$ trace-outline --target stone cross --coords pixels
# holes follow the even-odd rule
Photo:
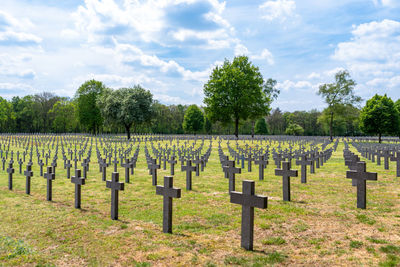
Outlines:
[[[258,160],[254,161],[256,162],[254,163],[259,165],[259,180],[264,180],[264,169],[267,165],[268,164],[268,160],[266,160],[265,161],[264,156],[260,156]]]
[[[106,168],[108,167],[108,163],[106,162],[106,158],[102,160],[103,159],[100,159],[101,161],[100,164],[102,168],[102,181],[106,181]]]
[[[43,168],[44,164],[42,159],[41,159],[38,164],[40,167],[40,176],[43,176]]]
[[[26,194],[30,194],[31,182],[31,178],[33,175],[33,173],[31,169],[32,167],[31,165],[27,165],[27,167],[25,171],[24,170],[24,174],[26,178]]]
[[[13,174],[15,171],[13,167],[13,165],[10,161],[9,166],[7,169],[8,177],[8,186],[9,190],[12,190],[13,186]]]
[[[85,184],[85,178],[83,177],[81,177],[81,170],[77,169],[75,171],[75,176],[72,176],[71,179],[71,183],[75,184],[75,207],[76,209],[80,209],[81,207],[81,186]]]
[[[52,167],[50,166],[47,167],[47,171],[44,175],[44,177],[47,181],[47,195],[46,197],[47,201],[51,201],[52,199],[52,181],[55,180],[55,175],[52,171]]]
[[[123,191],[124,189],[124,183],[120,182],[119,181],[119,173],[113,171],[112,175],[112,179],[111,181],[107,180],[106,183],[106,187],[111,189],[111,219],[114,220],[118,220],[118,207],[119,195],[119,191]]]
[[[397,155],[393,155],[390,159],[391,161],[395,161],[396,163],[396,177],[400,177],[400,153],[398,150],[395,154]]]
[[[254,226],[254,207],[265,209],[267,208],[267,197],[263,196],[255,195],[255,181],[244,180],[242,184],[243,193],[235,191],[231,192],[230,198],[230,202],[236,204],[242,205],[242,211],[241,234],[241,246],[247,250],[253,250]]]
[[[282,162],[281,165],[282,165],[282,169],[275,169],[275,175],[280,176],[282,176],[283,194],[283,200],[285,201],[289,201],[291,200],[290,195],[290,177],[297,177],[298,175],[298,171],[296,170],[290,170],[291,164],[288,162]]]
[[[297,165],[301,165],[301,183],[306,183],[307,181],[307,165],[311,165],[312,163],[309,159],[308,161],[305,155],[302,155],[301,158],[301,160],[297,160],[296,163]]]
[[[229,194],[233,191],[235,191],[235,175],[236,173],[239,174],[241,173],[241,168],[236,168],[235,165],[235,161],[230,161],[230,164],[228,165],[223,166],[223,168],[228,177],[229,181]]]
[[[156,194],[158,195],[162,195],[163,197],[163,232],[166,233],[172,233],[172,199],[175,198],[180,198],[181,196],[181,189],[179,188],[174,188],[173,185],[173,177],[171,176],[165,176],[164,179],[164,186],[161,186],[157,185],[156,188]]]
[[[125,170],[125,183],[129,183],[130,182],[129,180],[130,176],[129,171],[131,164],[130,166],[130,162],[129,159],[125,159],[125,163],[120,164],[122,165],[122,166]]]
[[[157,185],[157,169],[160,169],[160,165],[155,163],[150,163],[150,166],[149,166],[152,176],[152,185],[155,186]]]
[[[87,174],[89,163],[87,159],[85,158],[84,157],[82,164],[81,162],[81,166],[83,167],[83,178],[85,179],[87,178]]]
[[[67,178],[70,179],[70,168],[72,167],[72,163],[71,165],[70,160],[67,160],[67,163],[65,165],[67,172]]]
[[[167,162],[170,163],[171,169],[170,174],[173,175],[174,175],[174,166],[177,162],[177,159],[176,161],[175,156],[171,156],[171,159]]]
[[[186,190],[192,190],[192,172],[195,171],[196,171],[196,166],[192,166],[191,164],[191,160],[187,160],[186,166],[182,165],[181,167],[181,171],[186,171]]]
[[[369,180],[377,180],[377,173],[366,172],[366,163],[362,161],[357,163],[357,168],[356,172],[351,170],[346,172],[346,178],[357,180],[357,208],[366,209],[366,181]]]

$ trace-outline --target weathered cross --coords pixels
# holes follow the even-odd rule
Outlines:
[[[85,178],[83,177],[81,177],[81,170],[77,169],[75,171],[75,176],[72,176],[71,179],[71,183],[74,183],[75,185],[75,208],[80,209],[81,207],[81,186],[85,184]]]
[[[275,175],[280,176],[282,176],[283,198],[284,201],[289,201],[291,200],[290,193],[290,177],[297,177],[298,175],[298,171],[296,170],[290,170],[291,165],[290,163],[285,161],[286,162],[281,162],[282,168],[283,169],[275,169]]]
[[[44,173],[44,177],[47,181],[47,195],[46,197],[47,201],[51,201],[52,199],[52,181],[55,180],[55,175],[52,171],[52,167],[50,166],[47,167],[47,171],[48,172]]]
[[[349,178],[357,181],[357,208],[366,209],[366,181],[369,180],[377,180],[377,173],[366,172],[366,163],[362,161],[357,163],[357,170],[353,171],[351,170],[346,172],[346,178]]]
[[[119,195],[119,191],[123,191],[124,189],[124,183],[120,182],[119,181],[119,173],[113,171],[112,175],[112,179],[111,181],[107,180],[106,183],[106,187],[111,189],[111,219],[114,220],[118,220],[118,207]]]
[[[9,190],[12,190],[13,186],[13,174],[15,171],[13,167],[13,165],[10,161],[9,166],[7,169],[8,177],[8,184]]]
[[[196,166],[192,166],[191,164],[191,160],[187,160],[186,166],[182,165],[181,167],[181,171],[186,171],[186,190],[192,190],[192,172],[195,171],[196,171]]]
[[[254,163],[259,165],[259,180],[264,180],[264,169],[267,165],[268,164],[268,160],[264,159],[264,156],[260,156],[258,160],[254,161],[256,162]]]
[[[125,161],[126,162],[121,164],[122,166],[125,170],[125,183],[129,183],[130,182],[129,180],[130,176],[129,171],[131,165],[129,159],[127,158],[126,157]]]
[[[70,168],[72,167],[72,163],[71,165],[70,160],[67,160],[66,164],[65,165],[67,172],[67,178],[70,179]]]
[[[225,174],[227,174],[229,181],[229,193],[232,193],[230,192],[235,191],[235,175],[236,173],[239,174],[241,173],[241,168],[236,168],[235,165],[235,161],[228,161],[225,163],[230,163],[223,166],[223,167]]]
[[[163,197],[163,232],[166,233],[172,233],[172,210],[173,198],[180,198],[181,196],[181,189],[179,188],[174,188],[173,185],[173,177],[171,176],[165,176],[164,179],[164,186],[161,186],[157,185],[156,188],[156,194],[158,195],[162,195]]]
[[[152,176],[152,185],[155,186],[157,185],[157,169],[160,169],[160,165],[153,162],[151,163],[150,164],[149,169],[150,169]]]
[[[242,184],[243,193],[235,191],[231,192],[230,198],[230,202],[233,203],[242,205],[242,211],[241,234],[241,246],[247,250],[253,250],[254,226],[254,207],[265,209],[267,208],[267,197],[263,196],[255,195],[255,181],[244,180]]]
[[[307,181],[307,165],[311,165],[313,163],[309,160],[307,160],[306,155],[302,155],[301,158],[301,160],[296,160],[296,164],[299,165],[301,165],[301,183],[306,183]]]
[[[33,173],[31,169],[32,169],[32,166],[28,164],[26,170],[25,169],[24,174],[26,178],[26,194],[30,194],[31,182],[31,178],[33,175]]]
[[[176,161],[175,156],[171,156],[170,160],[168,160],[168,164],[169,162],[171,167],[170,174],[173,175],[174,175],[174,166],[177,162],[177,159]]]

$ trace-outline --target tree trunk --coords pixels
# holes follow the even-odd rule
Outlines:
[[[330,133],[330,140],[333,141],[332,131],[333,125],[333,111],[331,111],[330,126],[330,131],[329,129]]]
[[[125,125],[125,127],[127,135],[127,138],[129,141],[130,137],[130,126]]]
[[[235,135],[238,140],[238,131],[239,121],[239,117],[237,117],[239,116],[235,117]]]
[[[381,139],[382,134],[380,132],[379,135],[379,142],[380,144],[382,140]]]
[[[253,119],[252,124],[252,138],[254,138],[255,130],[255,122]]]

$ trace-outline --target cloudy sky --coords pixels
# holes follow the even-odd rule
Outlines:
[[[246,55],[259,67],[263,77],[276,79],[281,93],[273,105],[286,111],[320,109],[326,106],[317,94],[319,84],[332,82],[336,71],[347,68],[357,83],[356,93],[366,99],[377,93],[382,94],[386,93],[396,101],[400,96],[400,0],[276,0],[272,1],[236,0],[223,1],[217,0],[62,0],[1,0],[0,9],[0,96],[10,99],[14,95],[24,95],[47,91],[53,92],[59,95],[72,97],[79,86],[88,79],[98,79],[113,88],[125,87],[140,84],[151,91],[156,99],[165,104],[202,104],[203,94],[203,85],[207,80],[213,67],[222,63],[224,59],[232,60],[235,55]]]

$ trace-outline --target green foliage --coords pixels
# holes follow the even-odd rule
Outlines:
[[[101,97],[106,88],[102,82],[94,80],[89,80],[82,84],[76,92],[75,97],[77,100],[77,107],[78,115],[80,123],[90,131],[94,133],[98,132],[103,122],[99,106],[97,104],[98,99]]]
[[[218,66],[213,70],[209,80],[204,86],[204,92],[205,96],[204,101],[206,105],[205,111],[212,122],[219,121],[225,124],[231,123],[233,121],[235,125],[235,135],[238,136],[239,121],[262,116],[267,115],[270,110],[270,105],[272,101],[271,95],[266,95],[269,93],[268,84],[265,84],[262,76],[258,68],[253,65],[246,56],[239,56],[234,58],[232,63],[227,60],[225,60],[222,66]]]
[[[101,114],[104,118],[106,123],[112,125],[120,125],[124,127],[126,131],[128,140],[130,137],[130,129],[132,125],[135,127],[151,120],[152,116],[152,109],[151,109],[153,101],[151,91],[146,90],[139,85],[137,85],[132,88],[121,88],[117,90],[106,90],[103,95],[99,97],[98,104],[101,109]]]
[[[211,134],[212,130],[212,124],[210,120],[209,120],[207,116],[204,116],[205,120],[204,123],[204,127],[205,131],[207,134]]]
[[[285,132],[287,136],[288,135],[297,135],[295,136],[303,135],[304,133],[304,129],[298,124],[294,123],[290,123],[288,127],[287,127]]]
[[[359,128],[359,119],[360,109],[352,105],[337,105],[336,112],[336,116],[334,116],[332,124],[332,131],[333,135],[346,136],[350,136],[359,135],[361,132]],[[327,107],[321,114],[318,118],[318,122],[322,127],[324,131],[323,132],[329,133],[331,114]]]
[[[202,130],[203,129],[204,121],[204,116],[202,111],[196,106],[198,105],[190,105],[186,111],[185,114],[183,122],[183,128],[186,133],[196,133]]]
[[[381,142],[381,136],[384,134],[397,134],[399,131],[399,113],[395,106],[394,102],[385,94],[384,96],[380,96],[376,94],[376,95],[369,99],[364,107],[361,111],[360,118],[360,127],[364,133],[369,134],[379,134],[379,142]]]
[[[264,118],[261,118],[257,120],[255,126],[255,133],[259,135],[266,135],[268,134],[268,130],[267,125]]]
[[[283,135],[285,132],[286,126],[287,124],[282,112],[279,108],[277,108],[272,111],[272,112],[267,118],[267,122],[270,130],[270,134],[275,135]]]
[[[346,70],[336,72],[335,77],[335,82],[333,83],[320,85],[319,88],[318,95],[321,95],[324,99],[324,100],[328,105],[328,113],[330,114],[329,129],[330,136],[332,141],[332,134],[333,120],[334,116],[343,106],[348,105],[352,105],[361,102],[361,97],[355,96],[354,92],[354,88],[356,84],[355,81],[350,78],[350,73]]]
[[[12,104],[10,103],[6,100],[1,97],[0,98],[0,127],[1,131],[6,132],[11,131],[14,123],[15,118],[15,114],[12,107]]]
[[[77,126],[76,116],[75,112],[76,108],[75,109],[74,103],[66,100],[61,100],[57,102],[56,102],[53,107],[49,112],[53,120],[52,123],[52,128],[54,132],[59,133],[64,133],[73,131]]]
[[[183,132],[182,123],[183,125],[183,120],[186,108],[186,106],[180,105],[166,105],[162,104],[157,101],[154,101],[152,106],[153,114],[151,129],[152,133],[171,134],[182,134]]]

